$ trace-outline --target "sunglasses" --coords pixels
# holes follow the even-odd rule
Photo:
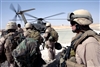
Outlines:
[[[73,26],[77,24],[75,21],[71,21],[70,23],[72,27]]]

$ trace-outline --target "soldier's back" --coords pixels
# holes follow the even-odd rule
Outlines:
[[[17,58],[18,62],[22,63],[21,64],[21,67],[34,67],[32,66],[37,67],[41,67],[42,62],[39,62],[42,60],[38,57],[42,57],[41,56],[39,52],[38,50],[37,52],[37,48],[38,48],[36,40],[35,40],[32,38],[27,38],[21,42],[18,47],[14,50],[12,54],[13,56],[13,57]],[[20,60],[21,60],[21,61],[20,62]]]
[[[25,32],[25,36],[32,38],[33,38],[38,41],[39,44],[41,44],[43,40],[42,41],[42,36],[41,35],[38,31],[34,30],[28,30]]]

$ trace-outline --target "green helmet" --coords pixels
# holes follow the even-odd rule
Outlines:
[[[28,23],[25,24],[25,28],[32,28],[32,24],[28,22]]]
[[[13,29],[17,29],[17,25],[15,21],[9,21],[6,26],[6,30]]]
[[[80,10],[75,10],[74,12],[69,14],[67,20],[70,21],[74,21],[81,25],[89,25],[94,22],[93,21],[93,20],[91,15],[88,11],[83,9],[78,9]]]

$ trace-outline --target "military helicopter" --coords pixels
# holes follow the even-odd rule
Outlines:
[[[37,29],[44,30],[45,30],[45,26],[47,21],[44,20],[66,20],[64,19],[48,19],[48,18],[59,15],[64,14],[64,12],[60,12],[62,13],[59,13],[49,16],[43,18],[39,18],[31,15],[27,13],[24,14],[30,17],[35,18],[35,20],[34,19],[30,19],[28,20],[33,20],[35,21],[32,21],[32,23],[35,22],[37,22],[35,25]],[[42,25],[43,28],[42,28],[38,25]]]
[[[20,5],[18,3],[18,9],[16,10],[13,5],[12,3],[10,6],[10,9],[15,12],[15,15],[13,19],[11,20],[16,21],[22,21],[23,19],[25,25],[27,22],[27,20],[24,14],[25,14],[25,12],[33,10],[35,10],[35,8],[30,9],[26,10],[23,10],[22,12]],[[34,28],[40,32],[44,31],[45,28],[46,27],[40,24],[33,24],[34,27],[36,27]],[[19,20],[17,20],[17,18],[18,16]]]
[[[24,14],[24,13],[32,10],[35,10],[35,8],[30,9],[21,11],[21,8],[19,4],[18,5],[18,9],[16,10],[13,5],[13,4],[10,5],[10,9],[15,12],[16,15],[15,15],[13,19],[15,22],[18,16],[21,22],[23,18],[23,20],[26,25],[27,21],[25,17]],[[20,17],[20,15],[21,15],[21,16]],[[21,17],[22,17],[22,18],[21,19]]]
[[[25,13],[25,12],[33,10],[35,10],[35,8],[30,9],[26,10],[23,10],[22,12],[20,5],[18,3],[18,9],[16,10],[13,5],[13,4],[10,5],[10,9],[14,11],[16,15],[15,15],[13,20],[18,21],[16,19],[18,16],[21,22],[23,20],[25,24],[28,22],[26,21],[30,19],[26,19],[25,16],[25,15],[29,16],[36,19],[34,20],[36,21],[32,21],[32,23],[36,30],[37,30],[42,33],[45,31],[46,27],[45,24],[47,23],[45,21],[46,19],[49,20],[61,20],[59,19],[47,19],[48,18],[59,15],[64,14],[64,12],[59,13],[49,16],[43,18],[39,18],[31,15],[27,13]],[[33,20],[35,19],[31,19],[29,20]],[[36,22],[38,23],[33,23]]]

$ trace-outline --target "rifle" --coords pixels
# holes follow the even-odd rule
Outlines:
[[[61,67],[67,67],[66,60],[67,62],[67,58],[68,59],[71,57],[70,52],[71,54],[71,49],[75,50],[74,47],[74,42],[81,37],[83,33],[82,34],[77,37],[77,38],[72,41],[70,46],[64,47],[65,48],[62,52],[61,58],[59,59],[61,59],[60,63],[61,61],[60,66]]]
[[[73,47],[71,44],[71,46],[67,46],[66,52],[65,55],[65,60],[66,60],[70,58],[71,49],[72,51]]]
[[[66,61],[67,61],[68,58],[69,60],[70,56],[71,46],[66,46],[68,47],[63,47],[64,49],[61,54],[60,61],[59,60],[60,64],[59,62],[59,67],[67,67]]]

